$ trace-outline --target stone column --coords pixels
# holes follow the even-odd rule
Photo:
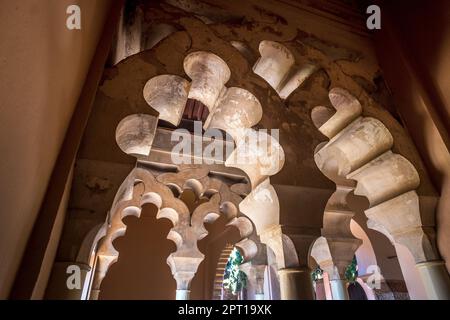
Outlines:
[[[347,267],[351,262],[354,256],[356,250],[359,246],[361,240],[348,238],[332,238],[328,239],[324,237],[320,237],[315,242],[311,250],[311,255],[323,271],[324,270],[328,275],[333,300],[347,300],[349,299],[345,277],[345,272]]]
[[[310,268],[304,265],[309,257],[309,249],[317,237],[316,233],[320,232],[320,229],[308,230],[305,228],[279,225],[267,230],[261,234],[261,242],[265,243],[273,252],[275,256],[280,289],[280,298],[283,300],[314,300],[314,292]]]
[[[264,275],[267,265],[262,265],[252,264],[251,261],[243,264],[239,267],[241,271],[245,273],[249,282],[254,289],[255,290],[254,297],[255,300],[264,300]]]
[[[181,254],[177,252],[170,254],[167,260],[172,272],[172,274],[177,284],[175,298],[177,300],[189,300],[190,296],[190,285],[193,278],[198,269],[199,264],[202,262],[204,256],[199,252],[197,248],[193,248],[196,250],[186,252]],[[198,255],[195,257],[193,256]]]
[[[324,300],[333,300],[332,295],[330,281],[328,273],[324,272],[323,275],[323,283],[325,294],[326,299]]]
[[[175,298],[177,300],[189,300],[190,298],[190,284],[195,274],[195,272],[177,272],[173,274],[175,281],[176,279],[177,286]]]
[[[315,281],[314,285],[315,293],[315,300],[327,300],[326,295],[325,287],[323,279],[321,279],[316,281]]]
[[[349,300],[349,297],[347,289],[347,281],[345,278],[345,270],[348,264],[345,260],[344,263],[338,265],[332,264],[334,265],[321,265],[321,268],[328,274],[329,278],[329,283],[331,291],[332,300]]]
[[[428,299],[433,300],[450,300],[450,279],[449,275],[445,266],[445,262],[437,260],[438,261],[429,261],[416,264],[418,271],[425,288]]]
[[[349,300],[349,297],[347,289],[347,285],[346,280],[342,279],[333,279],[335,280],[330,280],[330,285],[332,293],[333,300]]]
[[[176,292],[176,300],[189,300],[190,296],[190,290],[181,289],[177,289]]]
[[[312,283],[311,272],[310,268],[304,267],[298,267],[294,268],[287,268],[278,270],[278,273],[280,285],[281,300],[314,300],[314,291]]]

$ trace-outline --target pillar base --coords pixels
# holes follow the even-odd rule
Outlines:
[[[256,293],[254,296],[254,300],[265,300],[264,295],[264,293]]]
[[[419,273],[425,288],[427,297],[430,300],[450,300],[450,278],[446,268],[444,261],[429,261],[425,262],[416,264],[416,267]]]
[[[290,268],[278,270],[278,273],[280,285],[281,300],[314,300],[314,293],[312,284],[311,271],[310,269],[305,267],[304,268],[298,267],[300,268]]]
[[[189,300],[190,294],[190,290],[182,290],[184,289],[178,290],[177,288],[176,293],[176,300]]]

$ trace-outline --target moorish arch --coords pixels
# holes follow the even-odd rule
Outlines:
[[[212,167],[172,164],[159,164],[162,172],[154,173],[155,162],[161,162],[161,154],[152,151],[153,141],[164,138],[157,138],[157,118],[143,114],[130,115],[120,122],[116,131],[116,140],[122,151],[137,158],[137,164],[119,189],[105,223],[108,227],[99,245],[91,298],[96,299],[101,283],[111,265],[117,261],[119,254],[111,243],[126,232],[126,226],[122,221],[125,216],[132,215],[139,216],[143,204],[152,203],[158,207],[157,218],[167,218],[174,224],[167,237],[176,244],[177,250],[166,259],[177,283],[177,299],[189,298],[189,285],[204,257],[197,247],[197,242],[206,236],[207,232],[203,224],[213,222],[222,214],[228,217],[230,226],[238,227],[242,239],[237,245],[248,263],[258,254],[258,244],[260,235],[270,228],[278,226],[279,211],[276,193],[270,183],[269,177],[281,169],[284,159],[283,151],[276,138],[263,130],[257,131],[251,128],[260,120],[262,113],[258,100],[248,91],[240,88],[226,88],[225,84],[230,76],[229,68],[221,58],[209,52],[194,52],[185,57],[184,66],[187,75],[191,78],[190,82],[177,76],[163,75],[150,79],[144,89],[144,97],[150,106],[159,112],[159,118],[175,125],[179,123],[185,105],[188,99],[199,101],[209,109],[209,115],[204,124],[205,130],[219,129],[225,131],[233,138],[235,147],[223,162]],[[209,195],[209,201],[202,204],[191,214],[185,204],[174,196],[173,188],[177,189],[190,188],[199,195]],[[211,176],[220,176],[220,171],[229,171],[222,175],[231,180],[240,174],[239,182],[228,185]],[[214,162],[214,157],[207,159],[202,155],[204,161]],[[217,130],[212,136],[217,137],[221,132]],[[263,258],[259,258],[257,263],[264,263]],[[188,154],[193,158],[198,155]],[[259,143],[254,144],[255,137]]]
[[[157,218],[166,218],[172,221],[173,226],[167,237],[176,244],[177,250],[168,257],[167,262],[177,283],[177,296],[186,298],[189,292],[189,285],[196,272],[199,265],[204,260],[204,255],[198,250],[197,241],[207,236],[207,231],[204,227],[204,223],[212,223],[221,215],[225,215],[229,221],[229,225],[237,227],[240,233],[241,240],[237,245],[249,261],[256,253],[256,244],[251,240],[253,229],[251,222],[245,216],[238,216],[233,202],[240,197],[234,194],[219,181],[205,176],[197,180],[191,177],[200,175],[192,168],[187,168],[188,174],[182,170],[179,176],[180,181],[196,184],[200,187],[201,194],[212,193],[208,202],[200,204],[191,215],[185,203],[174,196],[173,192],[168,185],[170,184],[178,186],[173,179],[168,179],[167,184],[160,182],[165,180],[164,173],[155,178],[152,173],[142,168],[138,167],[131,172],[119,191],[106,223],[108,226],[105,237],[100,241],[97,253],[97,260],[91,294],[91,298],[95,299],[99,292],[101,283],[111,265],[117,261],[119,254],[113,245],[113,240],[124,234],[127,226],[122,222],[123,218],[129,215],[139,216],[143,205],[150,203],[154,204],[158,209]],[[187,181],[183,175],[188,176]]]
[[[227,65],[220,57],[205,51],[191,52],[184,60],[184,69],[190,80],[174,75],[158,75],[147,81],[143,91],[145,101],[160,114],[158,118],[145,114],[134,114],[123,119],[118,125],[116,135],[117,143],[124,152],[137,158],[137,168],[145,170],[157,163],[160,171],[154,178],[165,176],[178,180],[176,176],[185,170],[190,171],[192,167],[181,168],[171,165],[170,151],[174,144],[166,143],[170,148],[163,149],[160,142],[168,142],[171,135],[157,127],[159,119],[178,127],[189,101],[197,101],[205,107],[197,118],[204,118],[203,129],[209,131],[213,139],[224,131],[234,139],[230,154],[225,149],[226,159],[208,172],[214,176],[217,170],[226,176],[243,176],[240,182],[228,186],[231,192],[246,196],[233,204],[236,219],[243,217],[250,220],[254,234],[242,238],[249,252],[255,252],[259,241],[274,253],[281,290],[281,299],[304,298],[312,297],[304,286],[310,279],[309,269],[301,270],[300,266],[306,262],[313,236],[292,236],[280,224],[278,196],[270,182],[270,177],[279,172],[284,161],[284,152],[277,140],[265,131],[252,129],[261,119],[262,112],[260,103],[254,95],[245,89],[225,86],[230,77],[230,71]],[[336,184],[336,191],[328,201],[324,214],[322,233],[330,252],[346,252],[339,255],[340,270],[353,256],[351,252],[356,250],[360,241],[351,235],[349,224],[354,213],[347,207],[346,198],[350,192],[363,195],[358,179],[351,177],[362,167],[384,153],[389,157],[386,146],[393,143],[389,133],[377,119],[361,117],[361,104],[344,90],[334,89],[330,93],[330,100],[338,112],[334,113],[324,107],[314,109],[312,116],[314,122],[322,133],[329,137],[330,141],[317,147],[315,157],[318,168]],[[204,234],[203,222],[212,221],[221,211],[222,202],[217,202],[213,192],[210,199],[218,210],[206,213],[202,218],[196,218],[199,232],[187,228],[181,232],[178,227],[185,226],[189,215],[180,203],[178,208],[162,207],[158,215],[170,219],[175,225],[168,237],[181,248],[186,243],[193,249],[189,254],[193,261],[190,270],[177,271],[176,252],[169,260],[174,276],[179,279],[178,298],[188,298],[189,282],[202,260],[202,254],[194,245]],[[168,188],[164,195],[175,199],[173,190],[180,190],[186,186],[201,193],[202,187],[198,177],[187,178],[183,177],[178,185],[170,180],[157,182]],[[118,215],[139,215],[140,198],[158,205],[164,201],[158,193],[143,193],[138,190],[131,206]],[[104,262],[96,266],[99,272],[98,279],[105,275],[100,265],[109,266],[119,254],[105,244]],[[122,221],[115,221],[114,230],[102,240],[102,244],[125,232]],[[351,141],[360,125],[370,127],[363,134],[356,147],[351,146]],[[413,181],[408,181],[399,192],[412,191],[415,185]],[[369,218],[372,229],[380,230],[384,225],[374,225],[381,219]],[[250,145],[251,138],[256,136],[264,145]],[[128,184],[145,189],[140,180]],[[380,196],[382,202],[391,198],[389,194]],[[217,159],[210,154],[209,160],[214,164]],[[361,155],[352,153],[361,148]],[[262,63],[263,55],[261,51],[261,58],[256,64]],[[372,208],[381,203],[372,202]],[[342,276],[338,273],[337,279],[342,280]],[[246,254],[249,260],[253,254]],[[108,217],[107,225],[112,224]]]
[[[349,224],[353,236],[361,241],[356,250],[354,248],[349,248],[335,240],[331,241],[325,237],[321,237],[317,239],[311,249],[312,262],[320,265],[320,269],[322,273],[320,279],[315,279],[316,291],[320,299],[326,300],[352,299],[351,292],[349,288],[351,284],[353,289],[360,293],[363,291],[368,300],[377,300],[378,295],[385,295],[392,294],[381,273],[382,269],[378,264],[376,255],[371,240],[361,226],[352,218]],[[350,283],[346,283],[345,273],[353,259],[356,263],[358,276]],[[353,252],[355,257],[350,257]]]
[[[381,271],[381,267],[378,266],[377,257],[373,246],[372,241],[362,227],[353,218],[350,223],[350,228],[352,233],[356,238],[361,239],[362,243],[355,252],[355,257],[357,262],[358,272],[357,282],[359,283],[359,287],[363,289],[368,300],[376,300],[376,292],[377,288],[371,288],[371,281],[383,281],[383,276]],[[379,275],[373,275],[375,270]]]
[[[224,279],[225,270],[231,253],[232,253],[234,247],[230,244],[226,244],[220,253],[219,259],[218,259],[215,271],[215,276],[213,284],[213,289],[212,300],[224,300],[226,292],[225,292],[223,283]]]
[[[429,299],[448,298],[450,294],[449,278],[433,242],[433,234],[422,225],[419,200],[416,190],[420,183],[419,174],[413,165],[404,157],[392,151],[393,137],[383,123],[375,118],[362,116],[362,107],[358,100],[345,90],[340,88],[335,88],[330,91],[329,98],[335,110],[335,114],[327,108],[320,106],[313,109],[311,116],[318,129],[331,140],[318,146],[314,156],[316,164],[323,173],[336,184],[336,190],[326,206],[338,204],[338,209],[331,214],[325,209],[323,234],[327,236],[319,238],[312,248],[311,253],[319,265],[333,268],[342,280],[343,263],[338,260],[345,256],[352,257],[358,246],[356,241],[352,241],[351,233],[344,234],[333,226],[339,225],[349,231],[352,213],[346,209],[346,197],[350,192],[367,198],[370,204],[365,213],[368,219],[367,223],[368,227],[382,233],[394,244],[400,244],[408,248],[413,257]],[[338,246],[342,250],[343,237],[347,246],[346,255],[333,255]],[[340,201],[335,201],[336,195],[342,193]],[[342,222],[337,223],[336,218]],[[328,223],[329,218],[333,223]]]
[[[55,38],[56,50],[40,45],[36,52],[19,46],[8,61],[14,92],[6,114],[9,125],[3,134],[5,149],[1,168],[5,183],[1,249],[0,292],[4,299],[73,299],[150,298],[209,299],[220,252],[228,244],[246,258],[240,269],[246,273],[256,297],[275,299],[314,299],[312,288],[323,277],[332,282],[336,298],[346,298],[344,288],[358,277],[363,290],[373,275],[371,266],[379,266],[383,282],[392,290],[372,292],[377,299],[450,299],[449,262],[445,271],[442,260],[450,255],[450,208],[449,99],[440,95],[448,64],[432,57],[450,56],[428,44],[441,48],[443,35],[422,42],[424,33],[412,28],[405,40],[397,33],[422,20],[413,10],[397,22],[391,19],[403,8],[386,6],[389,27],[373,38],[365,23],[365,12],[355,1],[227,0],[106,0],[81,2],[71,19],[78,20],[81,8],[83,29],[73,32],[74,48],[82,41],[82,50],[76,50]],[[54,61],[36,73],[42,80],[24,95],[16,65],[33,60]],[[9,13],[30,13],[26,6],[19,6]],[[24,112],[14,104],[31,106]],[[366,272],[355,273],[356,264]],[[45,32],[45,24],[34,29]],[[416,45],[425,50],[412,50]]]
[[[260,42],[259,47],[260,56],[259,58],[253,67],[253,72],[261,77],[269,83],[272,88],[277,92],[281,99],[286,99],[292,93],[308,78],[319,68],[312,62],[305,63],[300,65],[296,62],[294,57],[288,48],[282,44],[274,41],[264,40]]]

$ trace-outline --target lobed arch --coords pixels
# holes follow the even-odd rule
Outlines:
[[[207,106],[210,111],[209,115],[203,126],[205,130],[221,129],[232,137],[236,145],[235,149],[224,162],[225,166],[240,169],[248,176],[251,186],[251,190],[239,206],[240,211],[252,220],[255,225],[257,234],[261,234],[268,229],[279,224],[279,206],[276,193],[270,183],[269,177],[280,171],[284,163],[284,151],[276,139],[263,130],[256,130],[252,129],[262,118],[262,108],[256,97],[247,90],[235,87],[227,88],[225,85],[229,78],[229,68],[223,60],[214,54],[206,51],[192,52],[186,57],[183,64],[186,72],[192,80],[189,86],[182,86],[189,89],[177,91],[185,98],[177,99],[177,103],[158,104],[162,101],[173,101],[170,94],[156,101],[147,99],[151,107],[163,114],[170,114],[172,109],[179,110],[184,108],[183,102],[189,98],[198,99]],[[256,137],[271,147],[267,148],[261,147],[253,148],[249,145],[249,138]],[[158,91],[157,87],[146,87],[150,89],[144,91],[144,96],[152,95]],[[177,86],[181,80],[176,80],[171,86]],[[171,78],[170,74],[158,76]],[[247,162],[238,161],[243,158],[250,161]],[[261,211],[257,214],[256,205]],[[160,118],[169,122],[168,118]],[[173,124],[180,122],[178,118]]]
[[[227,243],[220,253],[219,259],[218,259],[215,270],[215,274],[212,291],[212,300],[224,300],[223,289],[223,283],[225,268],[231,253],[234,247],[232,244]]]
[[[327,206],[335,203],[334,198],[340,193],[344,195],[338,204],[346,206],[346,197],[351,191],[356,195],[367,197],[370,207],[364,212],[368,219],[367,226],[384,234],[393,244],[398,243],[408,248],[418,266],[426,262],[438,260],[439,256],[433,241],[433,234],[429,233],[429,228],[424,228],[421,218],[419,200],[416,190],[420,184],[419,174],[413,165],[404,157],[392,151],[393,141],[392,135],[382,122],[372,117],[362,117],[362,107],[357,99],[344,89],[338,88],[332,88],[329,94],[330,102],[337,111],[333,114],[323,106],[316,107],[312,112],[312,118],[319,131],[330,139],[316,148],[314,159],[319,169],[336,184],[336,191],[331,197]],[[324,227],[322,233],[327,235],[328,242],[334,242],[339,233],[328,226],[327,220],[331,218],[326,209],[324,216]],[[352,212],[338,215],[342,224],[347,228]],[[434,296],[433,289],[429,288],[430,299]],[[351,234],[347,234],[347,239],[352,238]]]
[[[260,56],[253,67],[253,72],[263,78],[277,93],[281,99],[286,99],[293,92],[308,78],[319,69],[316,64],[310,63],[306,63],[300,66],[296,65],[295,59],[290,50],[280,43],[274,41],[264,40],[260,42],[259,47]]]
[[[113,245],[113,241],[117,238],[124,235],[126,231],[126,225],[122,222],[123,218],[129,215],[139,216],[143,205],[150,203],[158,208],[157,219],[165,218],[171,220],[173,227],[166,238],[175,242],[177,250],[168,257],[167,261],[177,282],[178,294],[186,295],[191,281],[199,265],[204,260],[204,255],[198,250],[197,241],[205,237],[208,232],[204,227],[204,223],[213,223],[222,213],[229,221],[228,226],[237,228],[242,239],[236,244],[244,254],[247,260],[251,260],[257,251],[256,245],[250,238],[257,240],[253,236],[253,227],[250,221],[244,216],[236,216],[236,211],[231,210],[229,205],[221,208],[221,201],[229,203],[239,201],[240,197],[230,192],[220,181],[206,177],[199,178],[203,182],[197,181],[204,190],[211,190],[213,185],[219,190],[212,195],[209,201],[199,205],[191,215],[187,207],[180,199],[176,198],[171,189],[162,182],[173,183],[184,181],[186,176],[190,179],[198,173],[194,170],[181,171],[180,178],[169,174],[163,174],[155,178],[151,172],[137,166],[130,174],[119,189],[106,222],[107,227],[105,236],[100,240],[97,252],[97,260],[91,298],[95,299],[98,295],[101,283],[111,265],[117,261],[119,254]],[[186,184],[187,189],[193,184]]]
[[[185,80],[178,76],[162,75],[151,78],[144,87],[143,94],[148,104],[159,113],[159,118],[143,114],[130,115],[120,122],[116,131],[116,141],[123,152],[137,158],[138,163],[145,163],[151,155],[151,147],[154,140],[157,120],[161,119],[176,125],[180,122],[187,99],[194,99],[203,103],[210,111],[204,126],[205,130],[223,130],[233,138],[236,148],[222,164],[226,167],[235,168],[244,173],[249,183],[247,188],[241,184],[235,184],[230,188],[225,184],[208,176],[208,170],[186,166],[153,177],[145,168],[137,166],[125,180],[117,193],[107,220],[108,230],[100,245],[94,286],[94,290],[99,290],[101,281],[104,277],[110,265],[117,261],[118,253],[112,245],[112,241],[125,233],[126,227],[121,221],[124,216],[131,215],[139,216],[141,206],[146,203],[152,203],[159,208],[157,218],[167,218],[174,224],[167,237],[177,245],[177,250],[168,257],[168,263],[177,282],[177,298],[183,299],[188,298],[190,281],[204,257],[197,247],[197,241],[208,235],[203,223],[214,222],[220,214],[226,215],[230,220],[228,225],[239,229],[241,240],[236,245],[248,261],[259,255],[260,239],[268,245],[274,243],[262,236],[271,228],[279,226],[279,206],[276,193],[268,178],[280,171],[284,161],[284,152],[278,141],[264,130],[255,130],[251,128],[260,121],[263,111],[258,100],[247,90],[235,87],[227,88],[225,84],[230,76],[229,68],[221,58],[209,52],[201,51],[190,53],[184,60],[184,68],[191,81]],[[185,205],[175,197],[171,190],[179,191],[186,187],[192,188],[197,195],[210,195],[210,200],[196,208],[191,216]],[[252,136],[263,142],[257,145],[256,149],[250,145]],[[240,162],[240,156],[250,162]],[[278,250],[274,250],[279,256],[284,254]]]
[[[357,238],[362,240],[361,244],[358,248],[355,253],[356,258],[358,262],[359,272],[360,276],[365,276],[363,275],[369,274],[369,266],[378,266],[377,257],[374,248],[372,244],[372,240],[370,238],[364,230],[353,218],[350,223],[350,228],[353,235]]]

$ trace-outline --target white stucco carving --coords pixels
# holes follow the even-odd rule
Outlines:
[[[320,170],[337,184],[337,191],[344,186],[353,189],[356,182],[355,194],[366,196],[370,203],[370,208],[365,211],[368,221],[367,226],[382,233],[393,243],[401,243],[409,249],[417,263],[437,259],[437,255],[430,240],[423,230],[420,213],[419,199],[415,191],[421,182],[416,169],[406,158],[391,151],[393,144],[393,137],[383,123],[376,119],[368,117],[361,117],[361,106],[357,99],[343,89],[334,88],[330,93],[330,100],[333,106],[337,111],[332,117],[324,107],[318,107],[313,115],[316,124],[320,124],[319,130],[330,138],[329,142],[317,149],[315,160]],[[327,115],[331,117],[325,123],[323,117]]]
[[[295,59],[292,53],[283,45],[277,42],[265,40],[260,43],[259,47],[260,57],[253,67],[253,72],[263,78],[275,90],[282,99],[285,99],[318,69],[314,64],[308,64],[298,67],[295,66]]]
[[[366,196],[372,206],[408,191],[416,189],[420,183],[419,175],[413,165],[404,157],[391,151],[387,152],[376,158],[360,168],[347,175],[347,178],[352,179],[357,181],[357,185],[354,194]]]
[[[216,55],[209,52],[202,51],[198,51],[189,54],[184,61],[184,70],[191,80],[191,86],[189,92],[188,98],[200,101],[207,106],[210,112],[213,112],[216,102],[230,77],[231,73],[229,68],[225,61]]]
[[[219,99],[213,113],[210,114],[204,126],[206,128],[217,128],[226,131],[232,135],[235,140],[239,138],[234,134],[235,130],[240,130],[246,128],[250,128],[258,123],[262,117],[262,108],[257,98],[250,92],[244,89],[236,87],[231,87],[226,90],[224,95]]]
[[[156,117],[144,114],[133,114],[121,120],[116,129],[116,140],[118,145],[123,152],[130,155],[140,155],[147,156],[150,152],[154,137],[158,119]]]
[[[176,126],[180,123],[187,100],[189,91],[190,83],[184,78],[174,75],[159,75],[148,80],[143,89],[143,95],[147,103],[154,109],[159,112],[159,118],[168,122]]]
[[[112,245],[112,239],[123,234],[127,228],[121,221],[122,213],[132,202],[133,214],[139,215],[142,201],[153,202],[158,208],[157,218],[166,218],[172,222],[173,226],[167,237],[176,244],[177,250],[168,257],[167,261],[177,282],[177,295],[187,297],[190,283],[204,255],[197,249],[197,241],[208,235],[203,223],[212,223],[221,215],[225,215],[229,222],[228,226],[238,228],[242,239],[237,245],[247,262],[258,254],[258,247],[255,241],[259,241],[254,232],[260,234],[279,227],[279,204],[275,190],[270,184],[269,177],[279,172],[284,164],[284,153],[276,135],[272,136],[263,130],[257,131],[252,129],[262,118],[262,107],[254,95],[245,89],[234,87],[228,88],[224,87],[230,76],[230,71],[226,63],[219,57],[209,52],[199,51],[188,54],[184,61],[184,68],[191,81],[172,75],[160,75],[152,78],[145,84],[143,95],[148,104],[158,112],[160,118],[175,125],[179,123],[185,107],[187,99],[199,100],[211,111],[203,128],[220,128],[232,136],[236,144],[236,148],[225,162],[226,166],[240,169],[248,176],[251,188],[244,193],[248,196],[241,202],[240,196],[221,183],[207,177],[207,171],[199,169],[191,169],[175,173],[166,173],[152,179],[150,172],[144,173],[142,169],[135,169],[119,190],[111,210],[110,227],[102,243],[104,257],[114,257],[107,266],[102,266],[101,270],[107,270],[109,266],[117,260],[118,254]],[[124,151],[137,157],[148,155],[151,149],[152,140],[147,137],[145,126],[141,125],[136,129],[125,121],[118,129],[117,141]],[[198,206],[191,215],[182,201],[174,197],[168,186],[179,191],[188,188],[193,190],[198,197],[213,193],[209,201]],[[298,260],[291,240],[280,232],[276,232],[281,244],[279,253],[277,240],[270,240],[270,236],[260,237],[275,245],[278,256],[282,257],[288,251],[282,265],[298,265]],[[312,72],[312,66],[305,66],[305,69],[299,70],[284,92],[288,94]],[[134,187],[136,180],[147,188],[150,184],[153,191],[144,191],[138,195]],[[142,119],[131,116],[132,124],[144,122]],[[143,175],[139,179],[136,175]]]
[[[319,131],[330,139],[334,137],[337,133],[343,129],[359,116],[362,112],[362,107],[358,100],[350,94],[346,90],[337,87],[330,90],[329,94],[329,98],[332,105],[336,111],[332,116],[330,115],[329,119],[318,127]],[[320,106],[313,109],[317,111],[322,110],[322,112],[327,110]]]

